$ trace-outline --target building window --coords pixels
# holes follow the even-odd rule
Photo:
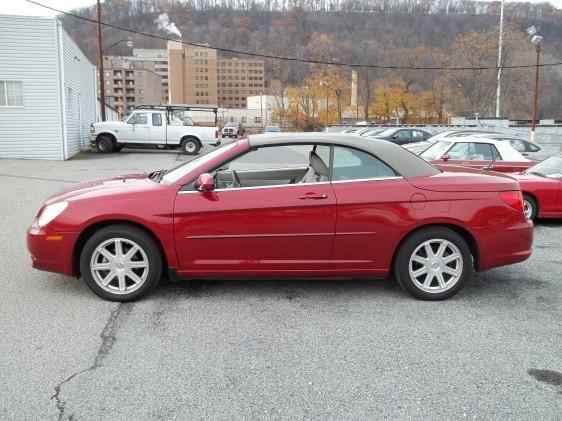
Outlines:
[[[254,119],[254,123],[261,123],[261,116],[255,116]]]
[[[23,87],[21,81],[0,81],[0,106],[19,107],[23,107]]]

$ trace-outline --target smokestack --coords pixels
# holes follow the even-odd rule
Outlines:
[[[351,103],[350,105],[352,110],[352,114],[353,116],[354,114],[357,119],[357,109],[358,111],[357,104],[357,71],[353,70],[352,69],[351,84]]]

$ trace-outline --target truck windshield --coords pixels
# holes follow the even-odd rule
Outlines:
[[[214,159],[222,154],[227,152],[232,149],[239,144],[235,142],[223,147],[215,149],[206,154],[200,156],[192,160],[174,168],[165,173],[162,179],[162,183],[169,184],[174,183],[198,167]]]

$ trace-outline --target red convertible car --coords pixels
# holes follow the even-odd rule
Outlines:
[[[28,232],[28,248],[35,268],[83,278],[93,292],[108,300],[125,301],[137,299],[151,291],[158,283],[163,271],[167,271],[170,279],[215,277],[388,277],[393,275],[404,289],[419,299],[436,300],[452,296],[466,284],[474,269],[479,271],[523,261],[531,255],[533,224],[524,216],[521,191],[515,179],[499,174],[490,175],[477,170],[452,168],[444,172],[397,145],[380,139],[367,142],[357,136],[322,133],[252,135],[169,170],[84,183],[60,191],[46,201]]]
[[[522,171],[538,163],[525,157],[514,149],[509,142],[488,138],[473,136],[461,136],[459,137],[450,137],[441,139],[429,147],[420,154],[421,157],[435,164],[442,165],[451,165],[502,172],[515,172]]]
[[[527,217],[532,220],[536,218],[562,218],[562,156],[552,156],[525,171],[514,176],[519,182],[523,193],[524,201],[524,211]]]

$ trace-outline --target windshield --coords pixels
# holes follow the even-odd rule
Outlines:
[[[562,156],[555,156],[548,158],[525,171],[528,174],[532,174],[544,177],[562,179]]]
[[[427,160],[434,160],[438,159],[453,145],[449,142],[442,141],[438,141],[423,152],[420,156]]]
[[[167,184],[173,183],[177,181],[195,169],[199,166],[211,161],[222,154],[236,147],[239,143],[232,143],[224,147],[215,149],[206,154],[200,156],[188,162],[182,164],[170,170],[163,176],[162,181]]]

